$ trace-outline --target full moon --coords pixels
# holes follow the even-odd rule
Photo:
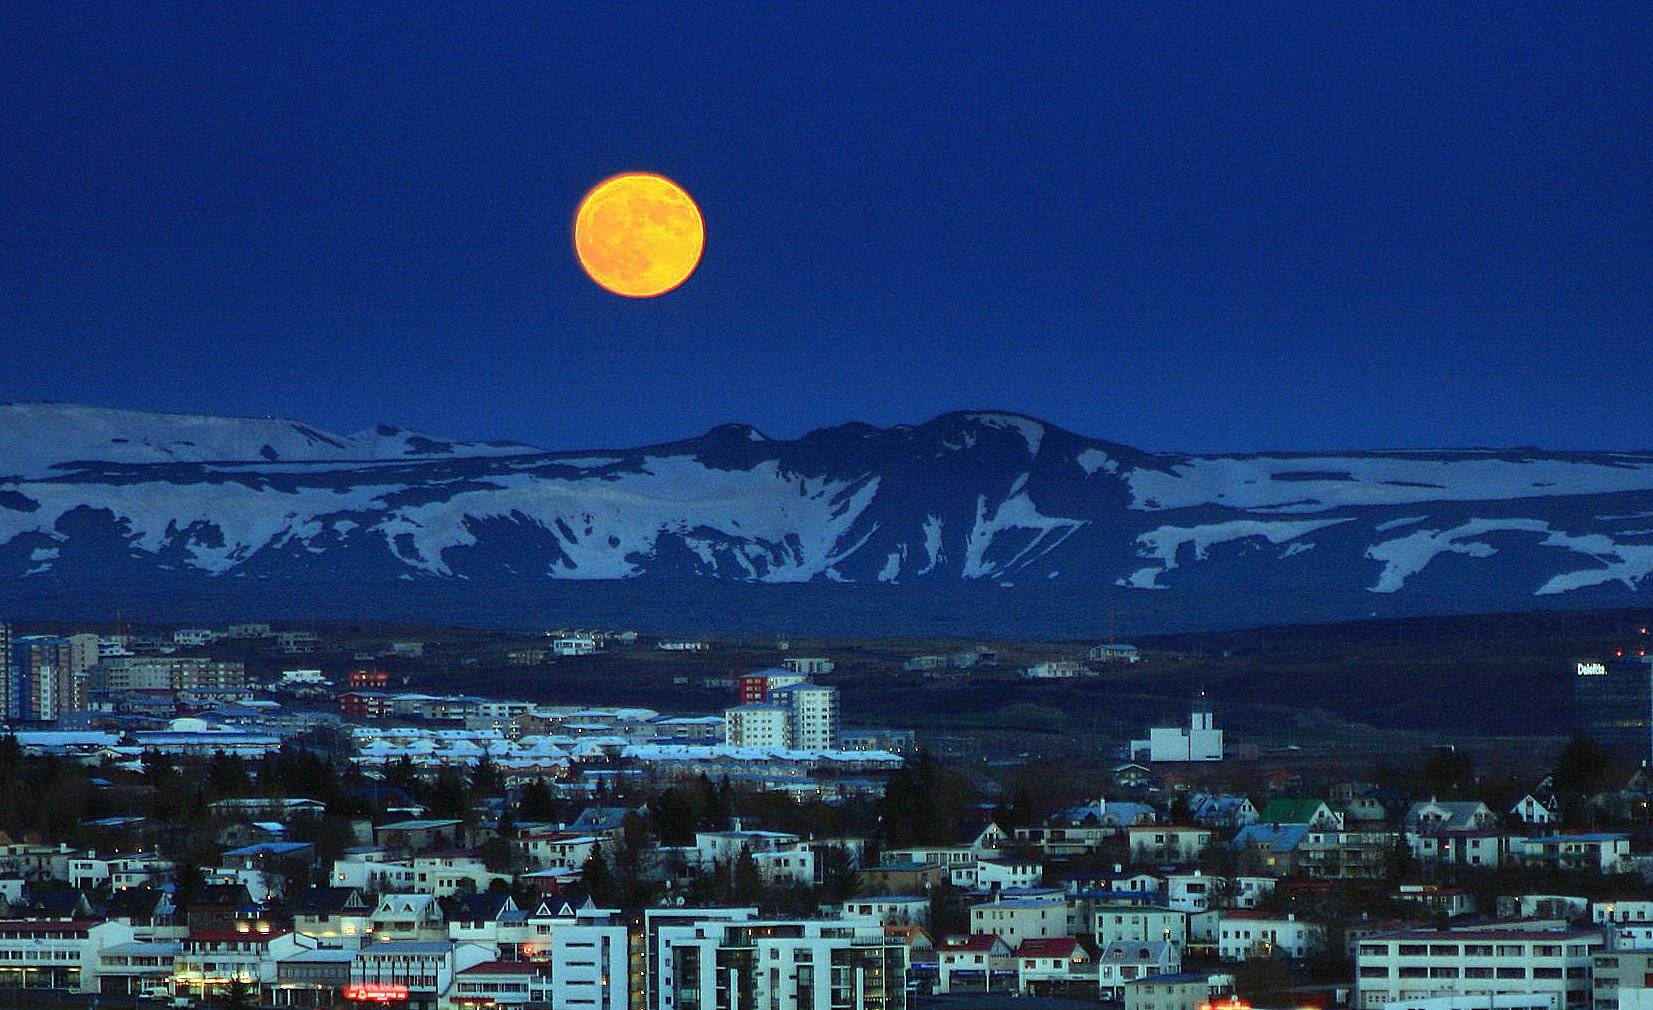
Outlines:
[[[647,298],[661,295],[681,285],[696,269],[704,247],[704,223],[697,204],[681,186],[664,176],[641,172],[616,175],[596,185],[581,201],[574,220],[574,247],[581,265],[594,282],[609,291],[626,297]]]

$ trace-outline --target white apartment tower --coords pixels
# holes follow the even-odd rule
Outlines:
[[[806,682],[772,690],[769,694],[771,703],[787,709],[789,713],[791,747],[803,750],[835,750],[838,745],[840,703],[837,687]]]

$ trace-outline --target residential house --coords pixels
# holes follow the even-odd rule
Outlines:
[[[1002,938],[992,933],[958,937],[947,937],[936,948],[938,969],[937,988],[938,993],[971,993],[1002,992],[1018,988],[1019,984],[1012,956],[1013,948]]]
[[[1552,798],[1547,801],[1540,799],[1532,793],[1527,793],[1509,810],[1510,819],[1531,827],[1549,827],[1559,823],[1559,804]]]
[[[374,907],[365,898],[361,889],[349,886],[329,887],[316,886],[301,892],[290,901],[295,932],[315,939],[320,947],[358,946],[369,935]]]
[[[1072,936],[1023,940],[1015,949],[1014,958],[1017,969],[1018,990],[1025,994],[1065,994],[1077,983],[1089,988],[1096,984],[1096,971],[1092,956]]]
[[[1155,865],[1196,863],[1212,843],[1213,832],[1210,828],[1161,825],[1137,825],[1128,829],[1131,858],[1134,863]]]
[[[1124,984],[1124,1010],[1206,1010],[1232,997],[1234,984],[1233,975],[1192,972],[1179,972],[1150,976]]]
[[[1190,799],[1190,810],[1196,823],[1202,826],[1222,830],[1236,830],[1259,821],[1260,813],[1250,799],[1244,796],[1221,794],[1197,794]]]
[[[1099,998],[1103,1000],[1122,1000],[1126,985],[1144,978],[1178,971],[1182,962],[1179,948],[1163,940],[1145,941],[1117,942],[1101,946],[1095,963]]]
[[[875,919],[884,925],[910,925],[925,926],[930,922],[931,904],[929,897],[919,896],[886,895],[853,898],[845,901],[841,907],[841,915],[846,918],[862,917]]]
[[[1160,941],[1176,946],[1179,957],[1186,948],[1188,941],[1188,912],[1150,905],[1121,902],[1100,902],[1093,906],[1093,937],[1098,949],[1117,942]]]
[[[1341,830],[1344,826],[1343,816],[1322,800],[1307,798],[1273,798],[1266,803],[1256,823],[1272,825],[1306,825],[1320,831]]]
[[[1300,920],[1290,914],[1283,917],[1253,912],[1230,912],[1222,915],[1219,922],[1218,955],[1224,961],[1242,961],[1260,958],[1304,959],[1325,948],[1326,937],[1324,925]]]
[[[1054,900],[1043,898],[1012,898],[995,900],[970,906],[971,934],[992,934],[1000,937],[1013,948],[1024,940],[1073,936],[1081,926],[1079,902],[1064,899]]]
[[[1510,840],[1512,858],[1523,864],[1535,867],[1549,867],[1567,871],[1609,874],[1626,873],[1632,869],[1629,838],[1625,833],[1607,833],[1556,835]]]
[[[1407,833],[1426,834],[1446,830],[1479,829],[1493,828],[1497,826],[1497,817],[1485,803],[1478,801],[1441,801],[1432,799],[1411,804],[1404,818],[1404,828]]]
[[[381,895],[370,917],[372,932],[376,941],[391,940],[421,941],[438,939],[446,940],[448,931],[442,909],[435,895],[420,893],[391,893]]]

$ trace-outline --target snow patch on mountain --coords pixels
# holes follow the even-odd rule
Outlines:
[[[1162,510],[1208,504],[1284,513],[1317,512],[1346,506],[1403,505],[1423,502],[1498,500],[1653,489],[1653,455],[1617,454],[1572,458],[1453,454],[1400,453],[1365,456],[1218,456],[1189,458],[1164,469],[1133,468],[1125,474],[1137,508]]]
[[[1092,448],[1087,448],[1076,455],[1076,462],[1087,475],[1093,474],[1098,470],[1104,470],[1110,473],[1117,473],[1120,468],[1119,462],[1105,452]]]
[[[1027,446],[1030,456],[1036,456],[1044,438],[1046,431],[1044,424],[1020,415],[997,413],[974,413],[965,415],[966,419],[990,428],[1016,430],[1021,434]]]
[[[1019,493],[1007,498],[996,507],[989,508],[987,495],[978,496],[975,519],[966,544],[966,556],[962,573],[965,578],[981,578],[1012,573],[1024,560],[1032,560],[1052,549],[1081,525],[1083,521],[1043,515],[1027,495]],[[1012,530],[1035,531],[1035,536],[1007,561],[989,563],[984,556],[1000,533]]]
[[[1139,568],[1120,580],[1118,584],[1145,589],[1168,588],[1157,580],[1164,573],[1179,567],[1178,555],[1185,545],[1191,545],[1194,561],[1207,559],[1209,548],[1215,545],[1258,538],[1278,545],[1324,528],[1352,521],[1348,519],[1296,521],[1240,520],[1184,527],[1161,526],[1136,538],[1140,556],[1157,560],[1159,566]]]
[[[1596,563],[1595,567],[1555,574],[1535,590],[1536,595],[1548,595],[1617,581],[1632,589],[1653,571],[1653,544],[1623,544],[1602,533],[1580,535],[1554,529],[1549,522],[1536,519],[1473,519],[1448,529],[1422,530],[1370,546],[1367,557],[1384,562],[1384,568],[1370,591],[1384,593],[1398,592],[1410,577],[1424,570],[1435,558],[1448,553],[1484,559],[1498,552],[1494,545],[1476,538],[1491,533],[1521,533],[1544,534],[1539,546],[1558,547],[1592,558]]]

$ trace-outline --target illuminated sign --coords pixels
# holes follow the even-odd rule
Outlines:
[[[396,984],[372,983],[361,983],[347,986],[343,993],[346,1000],[386,1003],[406,1000],[410,994],[407,986]]]
[[[1598,663],[1593,663],[1579,662],[1577,665],[1577,676],[1606,676],[1606,671],[1604,664]]]

